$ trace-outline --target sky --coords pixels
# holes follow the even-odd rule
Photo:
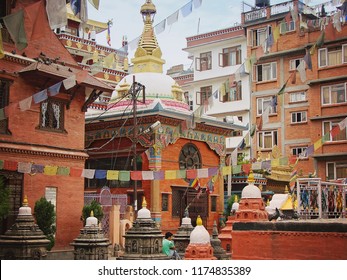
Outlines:
[[[164,72],[174,65],[183,64],[185,69],[189,68],[192,62],[188,57],[188,52],[181,50],[186,47],[186,38],[192,36],[217,30],[230,27],[241,22],[242,0],[202,0],[201,6],[197,8],[193,8],[191,13],[184,18],[179,11],[178,21],[166,27],[164,31],[156,35],[160,47],[163,54],[162,57],[166,62],[164,66]],[[100,0],[99,9],[97,10],[88,3],[88,14],[90,19],[105,22],[112,19],[113,25],[111,28],[111,47],[117,49],[121,48],[122,38],[125,34],[129,43],[141,35],[143,28],[143,21],[139,10],[146,0]],[[152,0],[152,3],[156,6],[157,12],[155,16],[153,27],[164,20],[187,4],[191,0]],[[106,36],[106,32],[97,35],[97,43],[107,46]],[[300,0],[303,2],[315,5],[327,2],[328,0],[323,1],[315,0]],[[270,0],[271,5],[285,2],[285,0]],[[246,0],[245,3],[254,6],[256,0]],[[134,49],[129,48],[129,59],[133,58]],[[249,11],[249,7],[245,5],[245,11]]]

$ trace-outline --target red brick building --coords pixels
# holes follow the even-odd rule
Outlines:
[[[8,216],[1,225],[2,234],[12,225],[25,194],[28,198],[29,206],[33,209],[36,201],[44,196],[55,205],[57,217],[56,222],[56,243],[53,250],[58,250],[70,248],[69,244],[77,236],[82,225],[80,221],[84,199],[84,179],[78,175],[73,175],[72,168],[83,169],[85,161],[88,156],[84,150],[85,110],[91,101],[103,92],[112,93],[112,88],[91,76],[78,65],[53,32],[48,23],[45,5],[45,1],[31,1],[2,1],[0,17],[11,15],[19,15],[23,10],[24,28],[27,40],[27,46],[22,47],[14,43],[15,39],[11,38],[7,26],[1,29],[4,49],[4,56],[0,61],[0,79],[1,83],[0,108],[5,114],[0,121],[0,157],[2,164],[0,174],[6,185],[10,190],[10,211]],[[54,90],[50,87],[61,83],[60,88]],[[68,85],[67,80],[73,83]]]
[[[252,74],[252,113],[251,119],[252,124],[257,124],[257,130],[252,140],[252,154],[256,157],[260,151],[264,159],[268,158],[273,146],[278,145],[281,157],[301,156],[297,168],[300,176],[307,176],[311,173],[316,173],[317,177],[330,180],[334,180],[347,177],[347,137],[346,128],[339,130],[337,125],[347,117],[346,62],[346,42],[347,28],[344,22],[341,10],[335,7],[327,14],[322,14],[319,7],[309,7],[301,2],[295,0],[275,5],[260,7],[242,13],[242,22],[246,30],[248,43],[248,56],[247,65]],[[288,185],[288,178],[279,179]],[[284,177],[289,175],[284,169]],[[284,185],[279,184],[281,192]]]

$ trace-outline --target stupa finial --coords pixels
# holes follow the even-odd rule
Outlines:
[[[90,217],[94,217],[94,212],[95,211],[91,210],[90,215]]]
[[[23,204],[24,207],[27,207],[28,206],[28,202],[27,195],[24,195]]]
[[[236,203],[240,200],[238,200],[238,196],[236,194],[234,198],[234,203]]]
[[[196,221],[196,225],[199,226],[203,225],[202,224],[202,220],[199,214]]]
[[[143,195],[142,207],[145,208],[147,207],[147,203],[145,198]]]
[[[254,175],[252,170],[250,170],[250,172],[248,176],[248,183],[254,183],[255,182]]]

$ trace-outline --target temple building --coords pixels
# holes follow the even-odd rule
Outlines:
[[[145,24],[133,60],[133,73],[124,77],[117,85],[106,110],[89,109],[86,119],[86,149],[90,157],[87,161],[86,168],[115,172],[116,176],[108,178],[105,174],[87,180],[85,190],[98,192],[105,185],[109,186],[113,194],[128,194],[128,204],[134,205],[135,213],[143,196],[148,201],[152,217],[160,225],[162,230],[176,232],[187,209],[194,225],[198,214],[202,218],[207,229],[212,231],[214,221],[222,217],[224,205],[223,179],[219,171],[221,166],[225,166],[225,139],[235,132],[245,129],[243,125],[227,123],[204,115],[202,105],[198,113],[190,111],[180,86],[170,76],[163,74],[164,59],[153,29],[153,23],[156,8],[152,1],[146,1],[140,10]]]

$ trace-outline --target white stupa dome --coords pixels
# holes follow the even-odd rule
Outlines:
[[[151,219],[151,214],[150,210],[146,208],[147,204],[144,196],[143,199],[142,208],[138,211],[137,218],[140,219]]]
[[[190,244],[206,244],[210,243],[210,236],[208,232],[204,226],[202,225],[202,221],[199,215],[197,219],[197,224],[195,228],[193,230],[190,235]]]
[[[23,202],[23,206],[19,208],[19,212],[18,214],[19,216],[32,215],[31,209],[32,208],[28,206],[28,201],[26,196],[25,195]]]
[[[181,90],[179,86],[173,78],[163,73],[145,72],[141,72],[139,73],[129,74],[120,81],[116,87],[113,93],[110,101],[108,107],[109,110],[122,110],[132,108],[128,106],[132,100],[126,99],[119,101],[119,92],[126,92],[130,89],[135,77],[135,82],[145,86],[145,103],[138,102],[138,109],[148,109],[153,108],[160,100],[162,107],[183,112],[189,112],[189,105],[183,100],[176,100],[173,94],[173,90]],[[142,92],[141,91],[137,100],[142,101]]]
[[[90,218],[89,216],[86,220],[86,226],[98,226],[98,220],[95,216],[94,218],[94,213],[95,212],[91,211]]]
[[[254,184],[255,181],[254,178],[252,171],[249,175],[248,180],[248,182],[249,184],[243,188],[241,196],[241,198],[261,198],[261,193],[260,189],[256,186]]]

